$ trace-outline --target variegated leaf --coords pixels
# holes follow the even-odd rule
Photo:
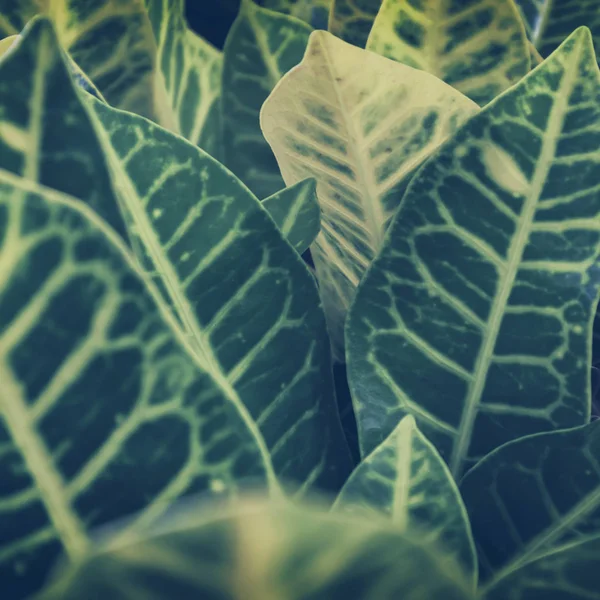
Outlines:
[[[0,168],[77,198],[86,203],[125,238],[127,236],[102,151],[98,145],[89,115],[79,101],[72,78],[65,66],[68,62],[58,47],[56,38],[51,28],[32,23],[29,33],[25,32],[0,62]],[[56,102],[60,102],[60,108],[56,109]]]
[[[230,396],[245,406],[254,419],[280,478],[290,482],[290,492],[304,493],[314,486],[340,488],[350,469],[348,453],[335,409],[328,339],[314,279],[292,247],[286,242],[258,200],[226,169],[203,151],[146,119],[110,107],[88,95],[74,93],[72,86],[58,85],[59,78],[50,80],[45,74],[46,62],[19,62],[22,57],[15,51],[0,64],[7,66],[10,57],[21,77],[31,78],[30,68],[36,71],[36,80],[53,82],[42,92],[58,123],[80,110],[89,118],[72,123],[72,129],[57,129],[53,137],[47,139],[46,153],[58,172],[63,165],[71,167],[73,156],[60,150],[73,140],[87,139],[87,147],[80,147],[75,157],[85,163],[96,155],[108,165],[111,185],[116,191],[140,265],[152,277],[207,371],[229,389]],[[49,21],[39,20],[33,24],[20,44],[30,57],[60,55]],[[96,178],[88,178],[86,193],[95,187]],[[301,453],[297,450],[298,438],[303,440]],[[67,77],[63,63],[63,78]]]
[[[278,192],[284,185],[276,160],[261,131],[259,117],[262,105],[284,74],[301,61],[311,31],[310,27],[297,19],[259,7],[250,0],[242,0],[239,14],[230,31],[224,48],[223,99],[225,163],[253,192],[259,198],[264,198]]]
[[[258,4],[268,9],[287,14],[300,19],[304,21],[316,29],[326,29],[327,27],[329,12],[332,0],[259,0]]]
[[[204,600],[392,600],[474,600],[455,563],[421,540],[410,539],[389,525],[331,515],[310,506],[294,507],[247,501],[232,511],[186,511],[147,537],[132,536],[99,551],[64,573],[38,600],[65,600],[133,598],[159,600],[191,599]]]
[[[343,361],[343,329],[347,310],[354,296],[355,290],[369,264],[381,249],[387,225],[399,204],[404,190],[414,171],[428,155],[478,109],[474,103],[436,77],[347,44],[327,32],[316,31],[311,36],[305,57],[300,65],[285,76],[263,106],[260,120],[264,134],[274,152],[286,184],[291,185],[307,177],[316,177],[321,214],[321,232],[311,247],[336,358]]]
[[[530,600],[535,597],[546,600],[594,600],[599,597],[600,583],[600,536],[596,536],[576,544],[568,544],[536,560],[508,573],[481,594],[483,600]]]
[[[582,427],[528,436],[504,445],[486,457],[467,473],[459,487],[469,513],[480,560],[481,574],[488,588],[514,571],[566,544],[585,541],[588,536],[600,534],[600,420]]]
[[[316,193],[316,181],[312,179],[306,179],[275,194],[263,200],[262,204],[268,211],[282,233],[299,254],[304,253],[319,233],[320,225],[320,210]]]
[[[426,542],[437,545],[460,564],[474,587],[477,579],[477,565],[475,551],[468,517],[457,487],[446,465],[433,446],[417,428],[414,418],[408,414],[398,425],[388,438],[360,463],[342,489],[332,510],[362,518],[388,518],[398,529]]]
[[[366,45],[367,49],[397,61],[433,74],[445,81],[482,106],[489,102],[528,73],[530,69],[530,53],[526,33],[518,11],[513,0],[477,0],[473,2],[437,0],[383,0]]]
[[[147,288],[119,238],[81,202],[0,170],[0,583],[2,599],[21,600],[39,589],[60,553],[77,562],[92,545],[90,530],[116,519],[138,513],[128,527],[146,527],[160,517],[173,501],[188,493],[219,493],[225,501],[247,482],[279,490],[272,461],[256,425],[226,382],[205,372],[164,310],[157,291]]]
[[[523,16],[529,37],[543,56],[547,56],[552,52],[577,28],[583,26],[589,27],[595,40],[597,49],[600,42],[600,6],[597,0],[515,0]]]
[[[154,119],[159,124],[181,135],[219,160],[223,160],[221,93],[221,82],[223,63],[223,54],[188,28],[184,18],[184,0],[144,0],[157,47],[156,54],[156,63],[161,73],[155,77],[155,94],[162,98],[162,90],[156,86],[164,87],[167,100]]]
[[[588,29],[574,33],[545,63],[475,116],[420,170],[407,192],[379,257],[375,260],[358,293],[348,319],[347,336],[348,373],[356,411],[362,451],[368,453],[389,434],[407,412],[414,415],[421,430],[433,441],[456,477],[493,449],[518,436],[586,423],[590,414],[590,336],[600,283],[600,77]]]
[[[182,135],[212,153],[219,154],[219,107],[218,103],[221,54],[187,29],[183,15],[183,0],[100,0],[92,2],[81,0],[51,0],[41,3],[36,0],[0,0],[0,33],[7,35],[18,34],[33,17],[42,13],[52,19],[62,45],[111,105],[148,117],[167,129]]]
[[[332,0],[329,17],[328,28],[331,33],[347,42],[360,48],[364,48],[366,44],[375,19],[382,4],[382,0]]]

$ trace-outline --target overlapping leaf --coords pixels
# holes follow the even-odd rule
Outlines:
[[[527,600],[534,598],[549,600],[589,600],[597,597],[600,589],[600,538],[596,537],[582,543],[567,546],[509,573],[489,588],[483,596],[485,600]]]
[[[0,61],[0,167],[24,178],[78,198],[86,203],[125,238],[126,234],[123,222],[102,151],[98,145],[89,115],[79,101],[66,61],[58,48],[52,29],[37,26],[37,31],[23,35]]]
[[[268,9],[291,15],[304,21],[316,29],[327,29],[329,10],[333,0],[259,0],[258,4]]]
[[[79,560],[90,545],[89,529],[140,511],[131,526],[151,525],[175,499],[192,492],[221,493],[226,499],[247,479],[278,490],[272,463],[261,435],[228,384],[205,373],[157,302],[158,292],[148,291],[118,237],[80,202],[0,170],[0,482],[0,577],[3,599],[18,600],[37,590],[60,552]]]
[[[472,597],[454,562],[440,557],[434,549],[420,541],[409,539],[388,525],[334,516],[313,509],[267,506],[262,503],[238,506],[236,512],[220,512],[210,516],[181,515],[147,540],[130,536],[65,573],[39,600],[79,600],[83,598],[116,598],[133,597],[169,600],[176,598],[196,598],[204,600],[280,599],[293,600],[389,600],[393,599],[466,600]]]
[[[347,339],[348,371],[363,452],[370,452],[408,412],[414,415],[420,428],[434,443],[456,476],[497,446],[522,435],[584,424],[590,415],[590,335],[600,282],[598,259],[600,252],[600,78],[589,31],[582,29],[574,33],[544,64],[474,117],[420,170],[406,194],[383,249],[360,288],[348,320]]]
[[[320,210],[316,193],[316,180],[308,179],[286,188],[263,200],[262,204],[268,211],[282,233],[299,254],[305,252],[319,233],[320,225]]]
[[[265,103],[261,113],[261,123],[264,134],[274,152],[286,184],[291,185],[307,177],[316,177],[321,214],[321,231],[311,248],[336,357],[343,361],[343,329],[347,310],[363,274],[382,246],[386,228],[416,167],[470,116],[477,111],[477,106],[461,94],[431,75],[352,46],[323,31],[312,33],[303,62],[283,79]]]
[[[600,39],[600,7],[596,0],[515,0],[523,16],[529,37],[544,57],[553,52],[577,27],[586,26],[590,29],[597,44]]]
[[[354,471],[342,489],[332,510],[366,518],[385,515],[400,530],[420,539],[437,545],[461,564],[474,585],[477,570],[474,546],[467,514],[455,483],[445,464],[433,446],[417,428],[414,418],[409,415],[403,419],[389,437],[372,452]]]
[[[482,577],[489,579],[491,575],[500,578],[517,568],[565,544],[585,540],[587,536],[600,533],[600,422],[596,421],[588,425],[569,430],[534,435],[506,444],[485,458],[466,475],[460,487],[469,514],[480,559]]]
[[[221,54],[186,28],[183,13],[183,0],[100,0],[91,2],[52,0],[42,3],[32,0],[0,0],[0,34],[9,35],[19,33],[32,18],[41,13],[52,18],[61,44],[93,82],[111,105],[148,117],[170,130],[180,134],[218,157],[220,150],[216,142],[220,119],[218,101]]]
[[[261,131],[259,116],[262,105],[284,74],[301,61],[312,27],[297,19],[256,6],[251,0],[242,0],[240,12],[230,31],[224,48],[223,93],[225,164],[261,199],[278,192],[284,185],[276,160]]]
[[[360,48],[364,48],[366,44],[375,19],[382,4],[382,0],[332,0],[329,16],[328,28],[331,33],[347,42]]]
[[[277,474],[303,493],[314,485],[339,489],[350,469],[347,452],[335,409],[328,338],[314,280],[296,252],[285,241],[263,207],[235,177],[204,152],[144,118],[111,108],[87,94],[84,107],[89,118],[71,129],[57,129],[54,137],[47,139],[47,155],[54,159],[56,170],[64,164],[60,148],[85,136],[88,144],[78,150],[84,161],[99,154],[106,162],[140,265],[154,280],[205,368],[250,412],[270,452]],[[21,43],[31,54],[49,56],[58,51],[48,22],[41,20],[34,23]],[[66,119],[73,111],[61,112],[79,101],[70,86],[45,88],[46,100],[54,109],[55,120]],[[44,72],[46,62],[35,64],[37,81],[49,81]],[[31,77],[27,63],[19,63],[24,77]],[[15,52],[6,58],[16,62],[22,57]],[[95,178],[88,179],[89,189],[97,183]]]
[[[478,0],[474,2],[455,2],[400,0],[384,0],[369,35],[366,49],[433,74],[459,90],[480,105],[485,105],[528,73],[530,69],[530,60],[528,42],[523,24],[513,0]]]

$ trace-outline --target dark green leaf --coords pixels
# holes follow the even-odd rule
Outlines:
[[[590,337],[600,284],[600,77],[588,29],[574,33],[546,62],[468,121],[417,174],[406,193],[383,248],[360,287],[346,325],[348,369],[363,453],[367,453],[389,434],[406,413],[411,414],[448,463],[455,478],[497,446],[523,435],[586,424],[590,414]]]

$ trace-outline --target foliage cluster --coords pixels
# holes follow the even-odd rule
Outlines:
[[[0,400],[0,595],[4,600],[160,599],[577,600],[600,598],[600,423],[593,417],[594,322],[600,294],[600,78],[593,36],[600,42],[600,6],[590,0],[243,0],[222,52],[187,27],[182,0],[0,0]]]

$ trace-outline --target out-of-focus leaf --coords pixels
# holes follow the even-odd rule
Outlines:
[[[0,482],[0,582],[2,599],[19,600],[38,590],[60,553],[77,562],[92,545],[89,531],[110,521],[140,512],[129,527],[149,526],[177,499],[189,493],[220,493],[224,502],[250,481],[278,491],[273,462],[249,413],[232,399],[229,384],[205,371],[164,309],[157,290],[148,287],[116,234],[81,202],[0,170]]]
[[[349,600],[468,600],[473,598],[456,564],[422,541],[406,537],[390,525],[328,514],[314,509],[286,507],[261,503],[238,507],[236,511],[208,516],[179,516],[170,527],[166,526],[148,539],[130,536],[95,554],[66,572],[39,600],[81,600],[85,598],[140,598],[156,600],[192,599],[213,600]]]

